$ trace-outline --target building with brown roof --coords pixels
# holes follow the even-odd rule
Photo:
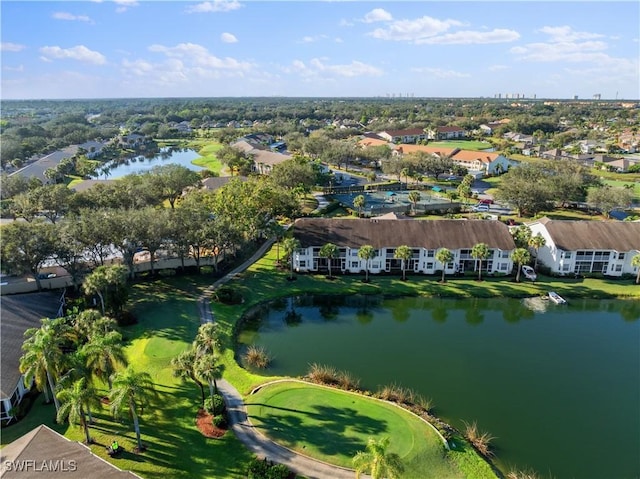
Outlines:
[[[553,220],[545,217],[528,224],[533,234],[540,234],[546,239],[546,245],[540,248],[538,252],[538,261],[550,268],[553,273],[566,274],[600,273],[612,276],[620,276],[624,274],[637,274],[639,268],[631,266],[632,257],[640,253],[640,222],[604,221],[567,221]]]
[[[471,249],[478,243],[486,243],[490,250],[490,258],[481,264],[484,272],[509,274],[514,266],[509,256],[516,246],[507,226],[501,222],[490,220],[403,220],[302,218],[296,221],[293,229],[294,237],[299,240],[301,247],[294,255],[294,268],[300,272],[317,271],[327,269],[327,259],[319,256],[320,247],[331,242],[339,247],[339,257],[332,260],[332,270],[347,273],[359,273],[365,271],[367,264],[357,256],[359,249],[365,245],[371,245],[378,255],[368,265],[369,273],[379,273],[400,271],[401,263],[394,255],[396,248],[402,245],[408,245],[414,253],[407,266],[407,270],[425,274],[433,274],[445,268],[446,273],[477,271],[477,261],[471,257]],[[454,260],[445,266],[435,259],[438,249],[447,248],[454,254]]]
[[[45,425],[40,425],[0,450],[0,476],[4,479],[41,479],[52,478],[87,479],[136,479],[141,477],[129,471],[124,471],[92,453],[90,448],[80,443],[71,441]]]
[[[462,128],[455,126],[440,126],[438,127],[432,128],[427,131],[427,138],[430,140],[450,140],[461,139],[466,137],[466,131]]]
[[[414,128],[412,129],[392,130],[388,130],[378,133],[378,136],[392,143],[416,143],[419,141],[428,140],[427,134],[424,129],[418,128]]]
[[[24,340],[24,334],[27,329],[41,327],[41,318],[52,318],[56,317],[61,306],[59,293],[49,292],[34,293],[17,295],[7,295],[2,297],[2,319],[0,323],[0,334],[2,357],[0,374],[0,420],[10,420],[13,416],[12,408],[16,408],[30,388],[24,384],[24,378],[19,369],[20,359],[23,353],[22,348]]]

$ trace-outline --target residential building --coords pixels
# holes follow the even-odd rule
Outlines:
[[[52,318],[56,317],[60,307],[59,294],[50,292],[41,292],[19,295],[8,295],[2,297],[2,320],[0,324],[0,337],[2,354],[0,384],[0,420],[10,420],[13,416],[12,409],[16,407],[30,389],[30,385],[25,385],[24,378],[19,369],[20,359],[23,353],[22,346],[24,339],[24,334],[27,329],[41,327],[41,318]]]
[[[261,174],[269,174],[273,167],[278,164],[283,162],[293,157],[289,154],[278,153],[269,150],[264,147],[242,139],[232,144],[231,146],[253,157],[254,163],[254,170]]]
[[[637,274],[638,268],[631,265],[632,257],[640,253],[640,222],[606,221],[567,221],[553,220],[545,217],[528,224],[533,235],[540,234],[545,238],[547,244],[538,250],[538,261],[550,268],[552,273],[564,275],[590,273],[600,273],[611,276],[620,276],[624,274]]]
[[[70,479],[135,479],[140,477],[132,472],[121,470],[93,453],[90,448],[80,443],[68,439],[43,424],[37,427],[4,447],[0,450],[0,476],[4,479],[37,479],[58,478],[62,477]]]
[[[478,270],[478,263],[471,255],[472,248],[479,243],[486,243],[490,250],[490,257],[482,263],[482,270],[491,273],[510,274],[513,266],[510,255],[515,248],[514,241],[507,226],[502,222],[491,220],[436,220],[432,221],[387,219],[348,219],[305,218],[296,220],[293,230],[294,237],[299,240],[301,247],[294,254],[294,269],[300,272],[326,271],[328,267],[327,259],[320,257],[319,252],[323,245],[332,243],[339,247],[339,257],[332,260],[332,271],[344,273],[363,273],[367,267],[366,262],[358,257],[358,250],[365,245],[371,245],[376,251],[376,257],[368,263],[369,273],[400,273],[401,261],[394,258],[395,249],[404,244],[412,249],[413,254],[406,267],[407,271],[425,274],[435,274],[445,269],[447,274]],[[436,253],[443,248],[447,248],[454,254],[454,260],[444,266],[436,260]]]
[[[427,138],[430,140],[447,140],[462,139],[466,137],[466,131],[462,128],[455,126],[441,126],[427,130]]]
[[[427,133],[423,129],[417,128],[412,129],[394,130],[381,131],[377,135],[382,138],[392,143],[416,143],[428,139]]]

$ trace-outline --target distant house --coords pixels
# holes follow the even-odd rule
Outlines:
[[[2,320],[0,324],[0,336],[2,355],[0,385],[0,420],[8,420],[13,417],[12,409],[18,405],[29,390],[31,385],[24,385],[24,378],[19,369],[20,358],[23,354],[22,347],[24,340],[24,334],[27,329],[41,326],[41,318],[55,318],[60,307],[59,294],[48,292],[41,292],[21,295],[7,295],[2,297]]]
[[[124,147],[135,148],[143,145],[148,142],[147,138],[144,135],[133,133],[132,134],[124,135],[119,138],[119,146]]]
[[[392,143],[416,143],[427,139],[427,134],[423,129],[417,128],[412,129],[394,130],[388,130],[380,132],[376,135]]]
[[[102,151],[106,145],[106,142],[92,141],[88,141],[84,143],[79,145],[78,144],[78,148],[82,148],[86,151],[85,156],[90,159],[94,159],[98,157],[102,154]]]
[[[510,256],[515,244],[507,226],[503,222],[486,220],[449,220],[427,221],[383,219],[359,219],[355,220],[318,218],[310,219],[305,218],[296,220],[293,230],[294,237],[300,241],[301,247],[294,253],[294,268],[300,272],[314,272],[328,269],[328,260],[319,256],[320,248],[327,243],[332,243],[339,247],[339,257],[332,260],[332,271],[346,273],[362,273],[367,267],[366,262],[358,257],[358,250],[365,245],[371,245],[376,251],[376,256],[368,266],[369,273],[400,272],[401,262],[394,258],[395,249],[402,245],[408,245],[414,253],[407,266],[408,271],[425,274],[434,274],[444,268],[447,273],[476,271],[478,267],[477,261],[471,257],[471,250],[476,243],[486,243],[490,250],[490,258],[482,262],[482,269],[491,273],[511,273],[513,265]],[[435,259],[438,249],[447,248],[454,254],[454,260],[450,263],[442,265]]]
[[[254,170],[261,174],[269,174],[274,166],[291,158],[291,155],[271,151],[262,146],[254,144],[244,139],[242,139],[232,144],[231,146],[251,156],[254,161]]]
[[[140,477],[132,472],[121,470],[93,453],[90,448],[78,442],[72,441],[44,425],[40,425],[4,447],[0,451],[0,476],[4,479],[51,479],[64,477],[70,479],[135,479]]]
[[[24,167],[10,174],[9,176],[18,175],[24,176],[26,178],[34,177],[39,180],[44,184],[48,183],[50,180],[45,176],[45,172],[49,169],[55,169],[63,160],[72,158],[78,152],[78,147],[74,145],[51,153]]]
[[[539,233],[546,239],[546,245],[539,249],[538,256],[539,262],[550,268],[553,273],[566,274],[600,273],[612,276],[620,276],[624,274],[637,274],[638,268],[631,265],[632,257],[640,253],[640,222],[600,221],[565,221],[553,220],[546,217],[528,224],[534,236]]]
[[[504,126],[504,124],[500,122],[491,122],[489,123],[480,125],[479,128],[482,133],[486,135],[492,135],[497,128]]]
[[[427,130],[427,138],[430,140],[448,140],[461,139],[466,137],[466,131],[462,128],[455,126],[441,126]]]
[[[233,180],[238,180],[244,182],[248,180],[248,178],[244,176],[227,176],[225,177],[210,177],[206,178],[201,181],[203,188],[209,191],[214,191],[219,189],[228,183]]]

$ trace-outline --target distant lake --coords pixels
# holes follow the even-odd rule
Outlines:
[[[385,298],[381,296],[331,296],[311,295],[281,299],[254,309],[238,335],[239,356],[251,343],[265,348],[274,357],[268,375],[303,376],[311,363],[327,364],[352,373],[366,389],[376,390],[379,385],[396,384],[411,388],[434,401],[437,414],[459,428],[464,428],[464,422],[477,421],[479,427],[495,436],[497,463],[507,471],[513,466],[536,469],[541,478],[568,479],[628,479],[640,477],[640,413],[640,301],[571,300],[565,307],[537,299],[491,299]]]
[[[147,157],[141,155],[125,160],[115,160],[107,164],[99,170],[99,174],[91,178],[96,179],[105,179],[104,168],[108,168],[106,179],[117,179],[132,174],[143,173],[150,170],[154,167],[163,164],[178,164],[186,167],[194,171],[199,171],[205,168],[192,164],[192,161],[201,156],[196,151],[189,149],[161,148],[158,153],[153,156]]]

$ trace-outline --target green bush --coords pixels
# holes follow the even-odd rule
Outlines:
[[[266,459],[261,459],[254,457],[250,462],[247,469],[247,479],[286,479],[290,477],[291,471],[286,466],[279,464],[274,464]]]
[[[241,304],[243,299],[241,294],[238,291],[227,285],[223,285],[216,289],[213,295],[214,300],[223,304],[230,305]]]
[[[213,398],[209,397],[205,399],[205,409],[212,414],[216,416],[225,413],[226,407],[224,401],[221,395],[215,394]]]
[[[214,416],[212,422],[215,427],[222,429],[226,429],[228,424],[227,422],[226,415],[224,414],[221,414]]]

